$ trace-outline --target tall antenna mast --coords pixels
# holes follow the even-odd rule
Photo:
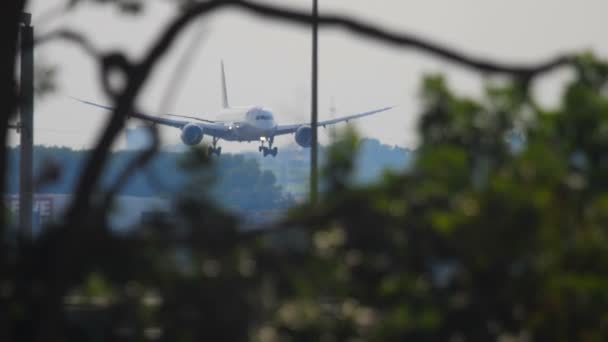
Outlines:
[[[313,0],[313,4],[312,13],[313,17],[312,28],[312,44],[311,91],[311,122],[312,134],[311,138],[310,175],[310,202],[314,204],[316,203],[318,195],[318,179],[317,175],[318,163],[318,138],[317,134],[318,130],[318,110],[317,106],[318,102],[318,0]]]

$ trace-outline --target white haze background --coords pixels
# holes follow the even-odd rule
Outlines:
[[[202,25],[206,33],[202,47],[194,56],[191,67],[178,85],[179,92],[175,104],[167,110],[172,113],[212,118],[220,105],[219,60],[225,59],[231,104],[260,104],[274,109],[280,124],[309,121],[310,106],[310,55],[311,41],[309,29],[261,19],[240,11],[225,10],[191,25],[156,70],[137,101],[141,109],[157,115],[169,81],[185,49]],[[430,0],[421,1],[319,0],[321,13],[340,13],[396,31],[412,33],[475,55],[503,61],[526,63],[539,62],[563,52],[591,49],[600,56],[608,57],[608,42],[606,38],[608,2],[601,0],[552,0],[456,0],[452,1]],[[408,147],[416,147],[415,127],[419,111],[418,94],[421,75],[431,72],[443,72],[460,93],[474,95],[480,93],[483,79],[479,75],[412,50],[401,49],[362,39],[339,29],[320,29],[320,119],[330,118],[331,98],[340,116],[389,105],[399,105],[395,110],[357,121],[355,125],[362,135],[379,139],[383,143]],[[71,44],[58,42],[39,48],[36,53],[37,61],[57,66],[59,91],[35,102],[35,143],[83,148],[92,147],[107,116],[106,112],[74,102],[67,94],[102,103],[109,103],[101,92],[96,63]],[[40,15],[64,2],[59,0],[32,0],[29,9],[33,14],[36,33],[40,35],[64,27],[82,31],[99,49],[126,51],[131,59],[140,58],[175,13],[170,1],[145,1],[145,11],[139,16],[122,15],[114,6],[87,3],[64,15],[39,23]],[[562,71],[545,78],[535,90],[547,105],[554,103],[561,85],[568,74]],[[258,151],[255,144],[221,142],[224,151]],[[179,144],[179,130],[162,127],[163,144]],[[263,1],[308,10],[312,3],[302,0]],[[277,146],[293,144],[293,136],[277,137]],[[320,142],[328,142],[328,131],[320,129]],[[123,137],[114,148],[125,147]],[[18,138],[13,134],[11,144],[18,144]]]

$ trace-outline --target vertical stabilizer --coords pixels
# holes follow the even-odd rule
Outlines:
[[[223,59],[221,62],[221,69],[222,89],[222,97],[223,103],[222,101],[223,108],[227,108],[231,107],[229,105],[227,91],[226,78],[225,73]]]

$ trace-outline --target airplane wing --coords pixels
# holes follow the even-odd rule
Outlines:
[[[217,122],[193,117],[175,115],[171,114],[173,116],[201,121],[203,122],[195,124],[203,128],[206,134],[213,136],[221,137],[229,131],[229,127]],[[129,116],[152,122],[152,123],[164,125],[181,129],[184,126],[192,122],[190,121],[165,118],[159,117],[137,112],[131,112]],[[115,108],[72,97],[72,99],[82,103],[111,111]]]
[[[324,127],[328,125],[331,125],[342,122],[347,122],[350,120],[356,119],[371,115],[389,110],[394,107],[385,107],[383,108],[365,112],[342,117],[323,121],[319,121],[317,127],[321,126]],[[293,133],[300,127],[304,125],[310,125],[310,123],[303,123],[301,124],[278,125],[276,130],[275,135],[281,135],[286,134]]]
[[[163,115],[176,117],[190,119],[208,123],[217,123],[217,121],[211,120],[209,120],[192,116],[180,115],[174,114],[170,114],[168,113]]]

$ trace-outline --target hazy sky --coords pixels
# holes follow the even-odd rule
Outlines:
[[[280,24],[235,11],[223,11],[189,28],[155,72],[139,99],[139,106],[151,113],[157,113],[170,76],[174,72],[185,47],[202,25],[206,32],[204,44],[196,55],[189,71],[179,85],[176,103],[168,110],[172,113],[213,118],[220,105],[219,60],[224,59],[226,63],[230,102],[237,105],[260,104],[274,109],[280,124],[308,121],[310,92],[310,31],[301,27]],[[607,23],[608,2],[604,0],[575,1],[571,0],[434,0],[416,1],[394,0],[319,0],[322,13],[341,13],[376,23],[393,30],[417,34],[476,55],[516,62],[537,62],[562,52],[589,49],[604,57],[608,57]],[[363,135],[377,138],[386,144],[414,147],[416,142],[415,125],[419,110],[417,98],[421,74],[442,71],[459,92],[474,94],[479,92],[480,77],[468,71],[410,50],[399,49],[360,39],[340,30],[320,30],[320,119],[329,118],[330,98],[334,98],[338,116],[395,104],[399,108],[357,122],[356,126]],[[105,112],[71,101],[66,94],[108,104],[100,89],[96,65],[78,49],[65,43],[52,43],[37,50],[36,60],[57,66],[60,92],[37,101],[35,115],[35,144],[91,147],[107,116]],[[36,23],[41,14],[66,0],[31,0],[31,6],[38,35],[64,26],[81,30],[101,49],[123,49],[133,58],[141,57],[158,33],[175,13],[169,1],[148,0],[143,15],[134,17],[122,14],[112,6],[89,4],[82,5],[74,11],[46,22]],[[546,103],[550,104],[566,74],[548,77],[537,90]],[[257,150],[257,145],[224,142],[220,145],[227,151]],[[179,142],[179,130],[164,127],[161,134],[165,143]],[[311,2],[302,0],[276,0],[279,5],[309,8]],[[276,138],[278,146],[294,143],[292,136]],[[321,141],[327,141],[327,131],[320,129]],[[117,147],[125,146],[122,138]]]

